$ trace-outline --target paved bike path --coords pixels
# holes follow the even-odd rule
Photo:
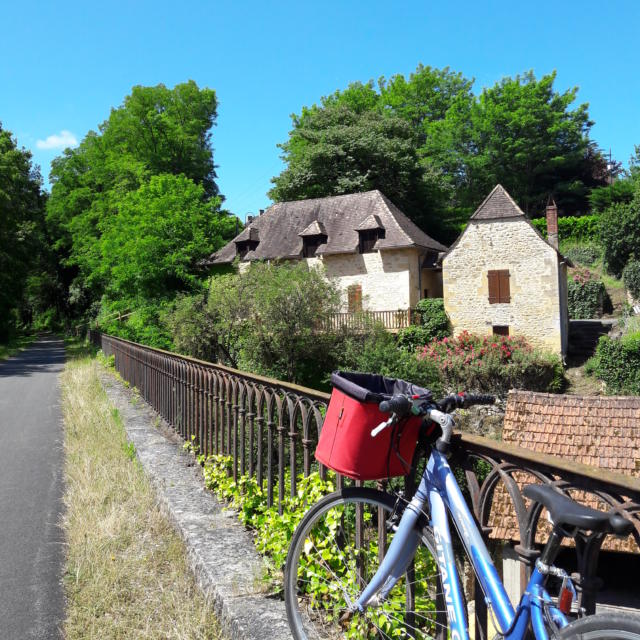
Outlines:
[[[7,640],[55,639],[62,637],[59,631],[64,615],[64,603],[61,579],[64,554],[62,533],[58,525],[62,504],[63,442],[58,375],[65,363],[64,343],[55,337],[44,337],[15,357],[0,363],[0,639]]]

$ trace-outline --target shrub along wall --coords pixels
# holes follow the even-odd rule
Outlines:
[[[600,239],[600,215],[589,215],[587,216],[572,216],[560,217],[558,220],[558,234],[560,239],[564,241],[570,239],[585,242],[591,242],[598,243]],[[531,221],[534,227],[547,237],[546,217],[532,219]]]
[[[577,319],[587,319],[601,317],[603,313],[610,310],[611,306],[611,302],[607,293],[604,283],[595,277],[591,272],[586,269],[577,269],[568,280],[568,308],[570,318]]]
[[[439,369],[445,390],[455,392],[463,390],[495,393],[503,396],[512,388],[536,391],[560,392],[564,383],[564,371],[560,359],[554,354],[535,351],[523,338],[506,336],[478,336],[464,332],[454,338],[445,338],[433,341],[423,349],[419,357],[435,364]]]
[[[599,341],[595,356],[587,363],[586,370],[605,382],[608,393],[621,394],[631,394],[636,395],[640,394],[640,330],[626,335],[619,339],[612,339],[607,336],[602,336]]]

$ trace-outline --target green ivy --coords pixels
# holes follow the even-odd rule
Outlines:
[[[640,260],[634,259],[632,258],[627,264],[623,271],[623,280],[626,287],[635,300],[640,300]]]
[[[601,280],[596,279],[587,269],[577,269],[568,280],[568,308],[570,318],[577,319],[589,319],[602,316],[603,312],[611,307],[611,303],[604,284]]]

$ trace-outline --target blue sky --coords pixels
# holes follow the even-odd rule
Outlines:
[[[640,135],[640,2],[633,0],[605,2],[580,1],[498,2],[490,1],[424,2],[267,2],[142,1],[76,2],[7,2],[2,2],[2,37],[0,41],[0,120],[33,155],[47,177],[51,160],[60,153],[60,146],[78,140],[108,117],[110,107],[119,106],[133,85],[175,84],[190,79],[216,90],[220,104],[213,140],[221,192],[227,197],[227,206],[241,217],[269,205],[270,178],[283,168],[276,145],[287,139],[291,114],[352,81],[412,72],[419,64],[451,68],[475,79],[476,92],[506,76],[533,69],[538,76],[556,69],[558,90],[579,86],[578,101],[590,103],[594,140],[626,164]]]

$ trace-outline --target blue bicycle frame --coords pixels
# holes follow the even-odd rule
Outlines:
[[[493,613],[500,632],[506,640],[521,640],[524,636],[530,620],[537,640],[548,640],[544,608],[559,628],[569,623],[563,613],[550,604],[551,599],[543,587],[545,577],[535,567],[518,607],[514,610],[445,456],[433,449],[416,494],[406,508],[387,552],[375,575],[362,593],[356,604],[357,609],[363,610],[378,599],[384,599],[406,570],[420,543],[419,518],[424,511],[425,503],[429,505],[430,522],[436,543],[436,559],[439,567],[444,599],[448,615],[451,640],[469,640],[467,619],[458,572],[456,566],[447,510],[449,512],[473,566],[488,607]]]

